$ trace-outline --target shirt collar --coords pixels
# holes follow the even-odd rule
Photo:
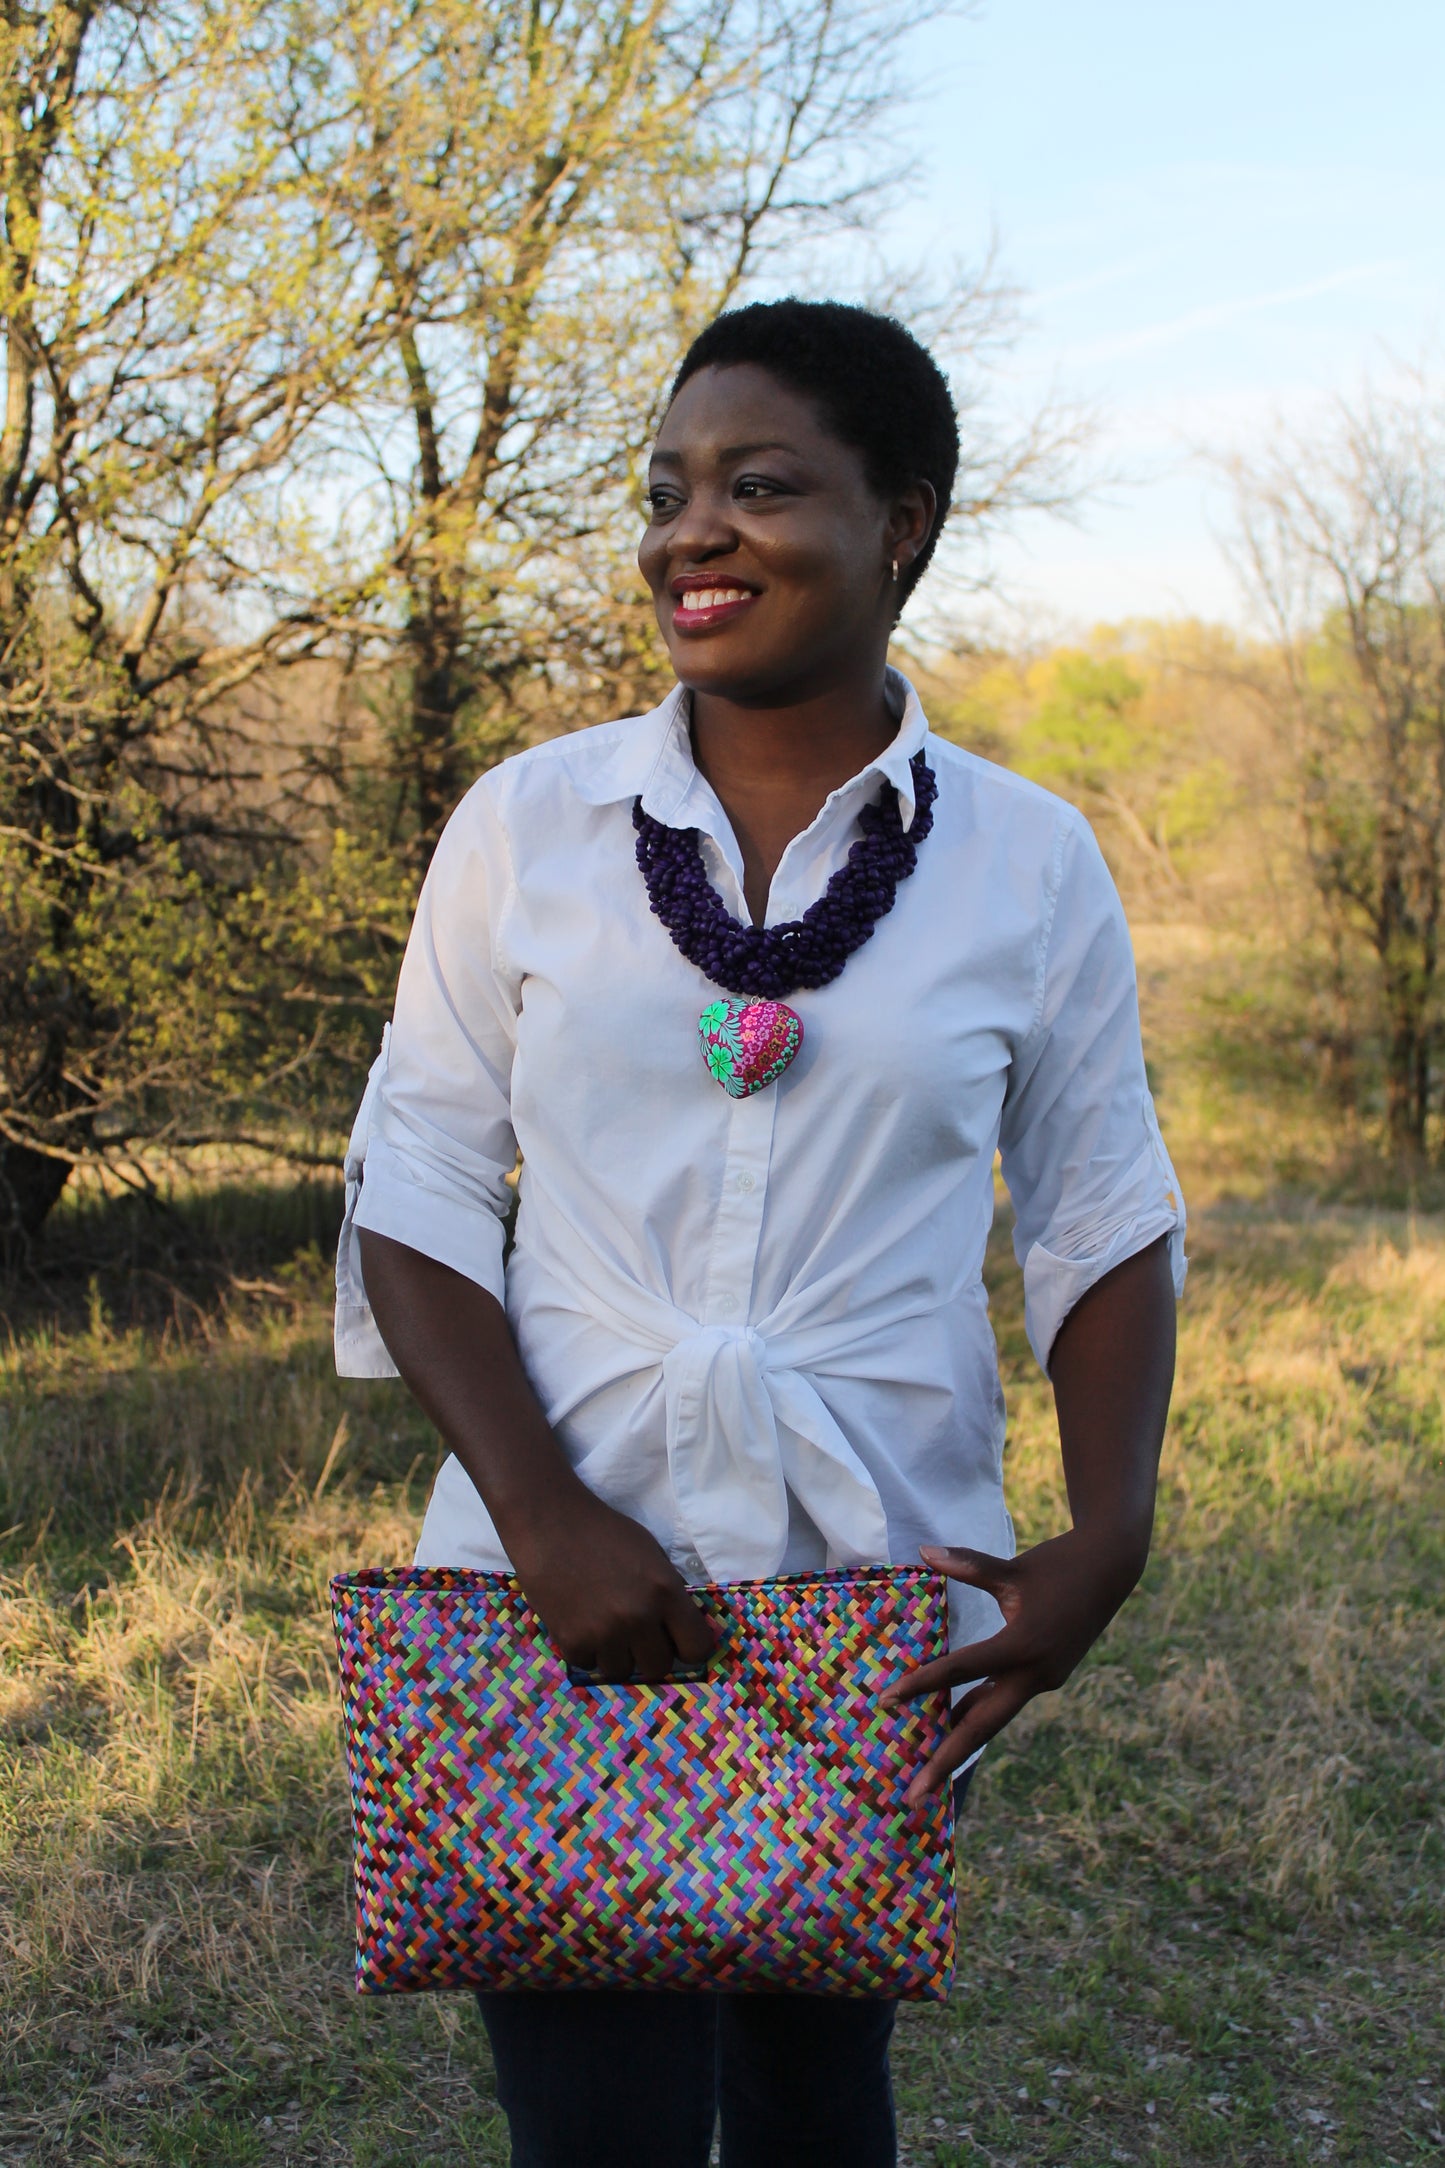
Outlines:
[[[687,817],[688,801],[705,786],[696,766],[691,746],[689,695],[680,684],[654,709],[621,728],[590,776],[578,783],[584,797],[597,805],[640,797],[645,812],[667,825],[696,825]],[[912,827],[916,806],[911,760],[924,746],[929,728],[916,692],[904,675],[890,667],[885,676],[885,698],[899,725],[895,736],[888,746],[856,776],[830,795],[830,804],[845,793],[865,795],[859,786],[875,776],[892,784],[898,796],[904,831]]]

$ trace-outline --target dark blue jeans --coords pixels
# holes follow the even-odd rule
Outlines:
[[[722,2168],[894,2168],[896,2149],[888,2048],[896,2011],[894,2002],[805,1996],[580,1991],[565,1993],[489,1993],[478,1996],[494,2054],[499,2099],[509,2122],[512,2168],[706,2168],[715,2125],[720,2122]]]
[[[478,1997],[493,2049],[499,2098],[510,2128],[512,2168],[706,2168],[715,2126],[720,2123],[722,2168],[895,2168],[896,2142],[888,2050],[897,2008],[894,2002],[787,1995],[724,1995],[581,1991],[570,1993],[484,1993]],[[972,1772],[954,1786],[955,1822],[963,1807]]]

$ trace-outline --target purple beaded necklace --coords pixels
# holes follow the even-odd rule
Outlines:
[[[637,858],[652,908],[683,955],[724,989],[753,999],[722,998],[707,1004],[698,1023],[703,1055],[711,1074],[732,1097],[745,1097],[772,1083],[794,1059],[802,1040],[803,1023],[782,997],[800,989],[815,989],[831,983],[893,905],[898,885],[915,870],[918,847],[931,831],[938,785],[922,751],[911,758],[916,816],[905,834],[895,788],[886,784],[880,799],[859,812],[860,836],[820,897],[801,918],[768,929],[743,924],[729,913],[706,874],[697,828],[671,828],[644,812],[640,797],[633,808]]]

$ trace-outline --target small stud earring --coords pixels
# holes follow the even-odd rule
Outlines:
[[[899,576],[899,566],[896,557],[891,561],[891,575],[893,583],[897,583]]]

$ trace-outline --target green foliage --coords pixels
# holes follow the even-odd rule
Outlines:
[[[12,1107],[30,1115],[22,1136],[37,1135],[72,1161],[252,1137],[293,1154],[329,1156],[389,997],[413,899],[393,856],[340,828],[312,831],[303,849],[210,853],[191,848],[142,788],[129,781],[112,789],[106,807],[107,836],[98,843],[83,833],[62,850],[49,833],[0,839],[0,956],[7,1019],[2,1058]],[[65,1044],[65,1090],[50,1107],[25,1104],[27,1081],[40,1077],[59,1035]]]
[[[54,3],[12,20],[0,104],[0,306],[5,328],[5,425],[0,444],[0,1248],[12,1251],[40,1224],[73,1163],[128,1166],[145,1146],[261,1125],[279,1146],[340,1111],[328,1066],[372,1033],[379,986],[375,906],[354,939],[356,855],[331,842],[337,809],[304,782],[286,798],[269,786],[266,731],[245,690],[311,653],[323,631],[315,605],[298,607],[296,548],[281,481],[366,358],[353,270],[324,206],[308,202],[258,99],[268,32],[265,0],[217,13]],[[300,900],[331,899],[330,982],[303,976],[318,941]],[[375,866],[383,898],[400,893],[396,868]]]
[[[1192,876],[1205,870],[1240,796],[1239,764],[1229,759],[1239,735],[1238,691],[1231,681],[1243,658],[1228,636],[1199,624],[1140,623],[1096,628],[1085,646],[1064,646],[1033,655],[930,659],[924,687],[938,728],[1080,805],[1094,821],[1125,890],[1177,906]]]
[[[1321,1085],[1334,1114],[1336,1183],[1341,1193],[1434,1195],[1445,1150],[1437,1054],[1445,1022],[1438,949],[1445,922],[1445,774],[1439,753],[1445,656],[1438,620],[1424,605],[1379,599],[1354,610],[1318,610],[1295,640],[1245,644],[1221,629],[1181,621],[1096,627],[1086,639],[1032,653],[930,656],[916,670],[935,727],[1076,802],[1091,820],[1125,898],[1139,950],[1170,928],[1179,934],[1170,997],[1219,1086],[1270,1081],[1276,1124],[1296,1128]]]
[[[1036,698],[1016,740],[1017,765],[1033,778],[1071,796],[1105,792],[1142,769],[1158,752],[1157,736],[1144,712],[1145,682],[1117,655],[1098,656],[1064,651],[1030,675]]]

